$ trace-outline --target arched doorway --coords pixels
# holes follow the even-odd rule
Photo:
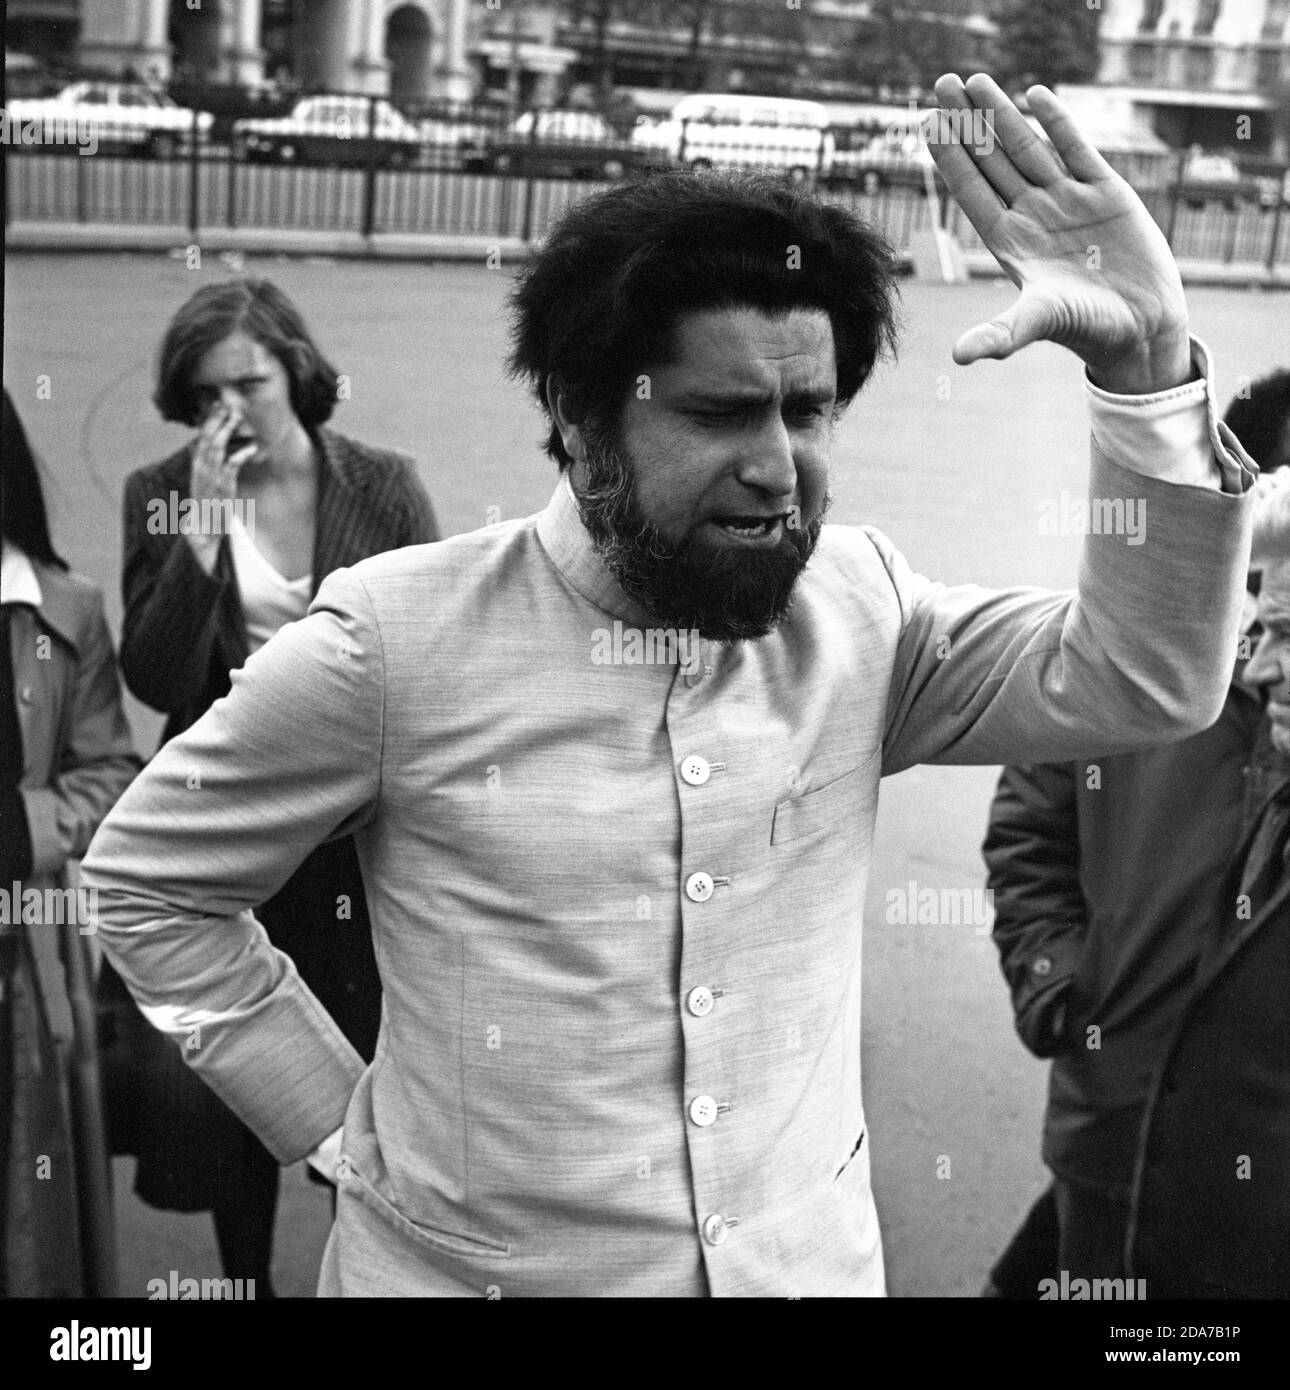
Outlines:
[[[385,53],[390,65],[390,95],[393,100],[426,98],[431,93],[432,73],[431,56],[433,33],[429,17],[419,5],[403,4],[392,10],[387,19]]]
[[[174,55],[173,64],[175,76],[180,79],[210,81],[220,75],[221,59],[221,17],[219,0],[204,0],[199,8],[190,8],[185,0],[171,0],[169,19],[169,37]]]

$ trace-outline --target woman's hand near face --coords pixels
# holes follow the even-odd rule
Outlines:
[[[208,412],[199,429],[193,453],[190,480],[190,493],[201,517],[223,518],[226,511],[222,506],[202,508],[203,500],[218,503],[235,498],[240,469],[254,455],[256,445],[252,441],[230,453],[229,443],[241,422],[241,415],[223,403],[216,403]],[[185,537],[203,571],[209,575],[215,568],[223,528],[218,524],[207,529],[204,525]]]

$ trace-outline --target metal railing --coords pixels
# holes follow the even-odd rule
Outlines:
[[[214,227],[376,233],[437,233],[534,240],[565,207],[594,187],[662,169],[712,167],[763,168],[813,185],[875,222],[901,251],[929,223],[923,164],[857,129],[750,131],[718,126],[628,127],[589,111],[534,110],[516,114],[498,107],[395,104],[381,97],[320,94],[299,99],[286,115],[213,119],[195,108],[183,112],[184,125],[154,129],[133,125],[123,112],[77,113],[60,140],[26,139],[20,113],[6,118],[5,220],[123,224],[184,228],[192,237]],[[1134,155],[1111,160],[1140,193],[1179,257],[1276,266],[1290,264],[1287,169],[1272,164],[1242,169],[1239,181],[1202,183],[1190,177],[1185,156]],[[967,220],[952,206],[946,223],[968,250],[981,246]]]

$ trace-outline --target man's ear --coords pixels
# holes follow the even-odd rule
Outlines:
[[[586,458],[586,445],[581,423],[573,419],[570,413],[569,400],[558,379],[548,375],[544,389],[548,410],[561,438],[565,451],[575,463],[584,463]]]

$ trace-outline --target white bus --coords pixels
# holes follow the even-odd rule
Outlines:
[[[693,168],[723,167],[784,169],[799,178],[829,173],[834,152],[828,110],[819,103],[803,100],[735,94],[693,94],[680,99],[664,119],[656,123],[644,117],[633,133],[633,143],[658,153],[661,159]]]

